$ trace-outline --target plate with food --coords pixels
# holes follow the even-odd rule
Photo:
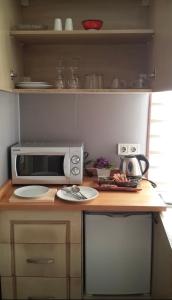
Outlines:
[[[142,190],[139,186],[138,188],[138,179],[129,178],[123,173],[115,173],[111,178],[103,179],[103,178],[98,180],[96,186],[95,184],[95,188],[101,191],[119,191],[136,192]]]

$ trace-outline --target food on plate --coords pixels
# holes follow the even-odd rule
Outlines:
[[[115,173],[112,178],[113,178],[114,183],[119,187],[127,187],[136,188],[138,184],[138,181],[134,179],[129,178],[125,175],[127,174],[121,173]]]
[[[127,178],[126,174],[122,173],[117,173],[113,175],[113,177],[114,181],[119,182],[127,182],[131,181]]]

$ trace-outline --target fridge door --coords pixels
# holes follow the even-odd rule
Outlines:
[[[148,213],[146,214],[107,214],[86,213],[85,216],[85,290],[86,294],[104,295],[141,294],[150,294],[151,261],[151,250],[152,228],[152,215]]]

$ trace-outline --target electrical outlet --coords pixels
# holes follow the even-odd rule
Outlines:
[[[136,154],[140,154],[140,144],[129,144],[128,147],[128,154],[130,155],[134,154],[132,155]]]
[[[140,152],[140,144],[128,144],[124,143],[126,144],[118,144],[118,155],[124,155],[122,156],[128,155],[132,155],[139,154]]]
[[[128,155],[128,144],[118,144],[118,155]]]

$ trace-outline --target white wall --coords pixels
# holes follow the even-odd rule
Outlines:
[[[47,95],[21,95],[20,100],[21,126],[21,139],[24,141],[40,141],[77,140],[81,140],[85,143],[85,148],[90,154],[90,158],[96,158],[97,156],[104,155],[118,164],[118,158],[116,152],[117,143],[121,142],[126,143],[141,143],[141,152],[145,154],[146,148],[147,122],[148,114],[149,94],[139,95]]]
[[[8,151],[8,147],[13,144],[19,140],[19,105],[18,96],[14,94],[10,93],[0,92],[0,185],[2,185],[8,178],[9,158]]]

